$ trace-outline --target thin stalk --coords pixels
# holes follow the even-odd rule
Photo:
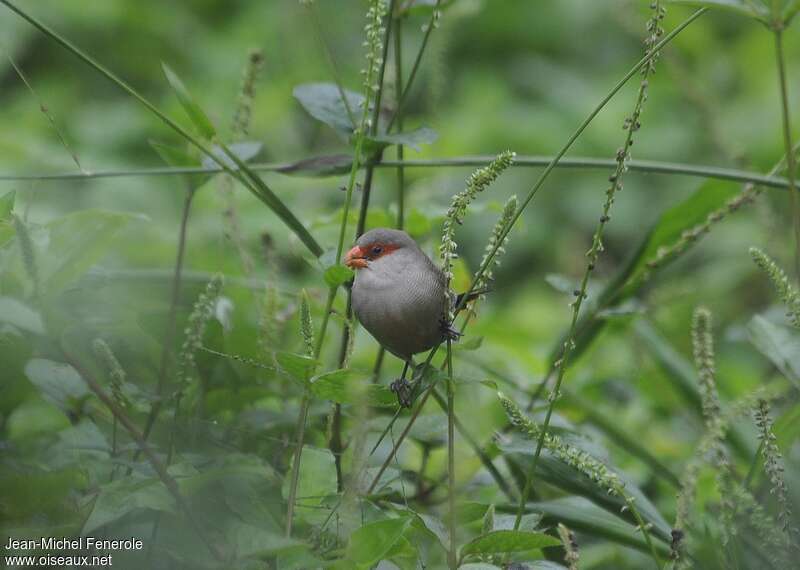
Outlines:
[[[749,171],[708,166],[645,160],[632,160],[627,163],[629,170],[653,174],[678,175],[707,179],[713,179],[755,184],[772,188],[785,189],[789,187],[787,178],[765,175]],[[178,176],[190,174],[217,173],[225,172],[221,167],[158,167],[152,168],[96,171],[81,173],[28,174],[0,174],[0,182],[87,180],[109,178],[166,176]],[[495,156],[486,155],[467,156],[426,159],[410,159],[400,160],[384,159],[379,163],[374,164],[374,168],[405,168],[475,167],[488,165]],[[616,163],[611,159],[588,157],[561,158],[554,167],[564,169],[605,170]],[[511,167],[538,168],[547,166],[553,162],[554,156],[517,155]],[[290,172],[296,163],[256,163],[249,166],[250,170],[256,172]],[[360,164],[359,168],[365,168],[365,164]],[[329,176],[338,174],[332,171]]]
[[[316,10],[316,2],[306,2],[305,5],[310,14],[316,38],[317,38],[327,59],[336,86],[353,129],[357,128],[356,119],[345,92],[338,69],[331,48],[325,39],[324,32],[319,19],[319,16]]]
[[[315,257],[319,257],[323,252],[322,248],[299,220],[261,180],[257,178],[247,166],[237,159],[234,160],[238,168],[232,168],[209,147],[165,114],[131,86],[64,37],[37,19],[16,6],[11,0],[0,0],[7,7],[109,80],[132,97],[188,142],[199,150],[223,170],[238,180],[258,198],[274,211],[281,219],[298,237]]]
[[[405,193],[405,184],[404,167],[402,163],[404,159],[404,145],[398,144],[396,148],[396,154],[397,160],[400,164],[397,165],[397,193],[398,209],[396,225],[397,229],[403,229],[404,225]],[[402,88],[402,19],[400,15],[396,16],[394,40],[394,58],[395,76],[394,81],[396,96],[399,98]],[[398,100],[397,107],[395,115],[399,133],[403,131],[403,119]]]
[[[379,115],[383,73],[385,69],[385,56],[390,26],[387,24],[382,41],[383,45],[382,51],[384,55],[377,71],[371,56],[368,52],[367,70],[365,81],[365,100],[356,137],[355,148],[347,186],[337,244],[335,263],[339,265],[342,256],[349,212],[355,182],[360,166],[361,155],[365,138],[370,110],[370,103],[373,83],[377,79],[379,84],[373,105],[373,118],[371,130],[376,128]],[[290,538],[293,520],[294,507],[303,443],[305,427],[310,399],[307,387],[301,405],[301,412],[297,430],[297,437],[291,476],[290,490],[288,498],[286,536]],[[317,361],[321,354],[334,301],[339,287],[334,286],[329,289],[322,321],[314,350],[314,357]],[[373,75],[376,70],[379,74],[376,79]],[[392,7],[395,0],[391,0]]]
[[[552,158],[531,189],[504,232],[500,235],[494,248],[490,251],[474,276],[469,290],[462,298],[462,305],[473,291],[475,286],[491,263],[500,248],[527,206],[533,199],[549,175],[578,138],[605,106],[624,85],[632,77],[656,54],[682,31],[709,9],[700,8],[660,41],[653,46],[649,53],[635,64],[590,113],[568,140],[556,156]],[[369,489],[368,494],[372,493],[380,477],[387,467],[405,437],[412,427],[431,392],[430,387],[424,394],[420,403],[398,439],[389,455],[385,460]],[[428,361],[430,361],[440,345],[431,349]],[[464,307],[455,307],[457,311]]]
[[[285,533],[286,537],[291,537],[299,473],[304,435],[310,402],[310,395],[306,388],[301,403],[300,412],[296,428],[297,442],[294,455],[288,499],[286,529]]]
[[[386,132],[389,132],[395,122],[401,115],[402,109],[406,102],[408,95],[419,70],[422,57],[427,46],[431,34],[436,25],[441,0],[437,0],[432,12],[431,17],[425,29],[421,46],[413,63],[409,77],[402,92],[399,96],[395,112],[387,124]]]
[[[448,552],[448,562],[451,570],[456,570],[457,566],[456,535],[455,494],[455,449],[454,445],[455,439],[454,420],[455,416],[454,399],[455,391],[453,374],[452,353],[452,341],[448,338],[446,355],[448,376],[447,386],[448,450],[448,522],[450,542]]]
[[[168,472],[165,466],[154,451],[144,439],[143,434],[117,403],[102,388],[96,379],[74,358],[62,347],[62,353],[66,362],[83,378],[89,388],[108,409],[125,429],[147,459],[160,481],[165,487],[190,525],[215,559],[220,562],[224,561],[224,554],[217,549],[214,542],[208,539],[189,503],[182,494],[176,481]]]
[[[788,100],[787,80],[784,57],[782,24],[774,29],[775,49],[779,78],[781,101],[783,134],[785,150],[787,157],[787,177],[789,184],[789,191],[791,198],[792,212],[795,241],[795,268],[796,278],[800,280],[800,201],[795,183],[796,171],[796,164],[794,154],[792,150],[794,146],[792,141],[790,111]]]
[[[527,503],[536,469],[546,438],[555,404],[560,395],[560,391],[574,343],[581,307],[585,298],[589,279],[602,248],[602,239],[605,227],[610,218],[609,214],[616,192],[622,188],[621,179],[625,172],[625,167],[634,132],[638,129],[639,116],[643,102],[646,97],[648,75],[653,71],[653,62],[649,61],[645,69],[642,82],[639,88],[637,98],[631,118],[626,120],[628,127],[624,143],[617,152],[614,174],[609,179],[612,185],[607,191],[602,215],[593,236],[591,247],[586,255],[588,259],[580,285],[575,291],[575,301],[571,304],[572,310],[571,321],[562,354],[556,366],[558,370],[555,386],[552,392],[530,467],[528,470],[514,525],[514,531],[519,528],[526,503]],[[658,10],[656,3],[653,7]]]
[[[169,311],[161,355],[156,391],[157,397],[150,407],[143,431],[144,440],[147,441],[160,411],[166,383],[166,375],[176,331],[177,309],[182,282],[182,276],[186,246],[186,242],[189,217],[195,191],[191,188],[187,188],[181,216],[176,257],[174,268]],[[138,449],[133,458],[133,462],[138,459],[140,452]]]
[[[381,49],[381,63],[378,71],[377,86],[370,124],[370,135],[375,136],[378,131],[386,65],[389,42],[392,32],[392,23],[396,0],[391,0],[388,10],[387,21]],[[366,166],[362,191],[362,196],[355,236],[356,240],[364,233],[371,194],[375,164],[379,163],[383,152],[378,150]],[[334,403],[332,412],[331,433],[329,448],[334,456],[337,475],[337,487],[340,491],[343,486],[341,463],[342,443],[342,429],[341,404]],[[351,292],[348,288],[345,315],[346,321],[342,335],[339,359],[339,369],[344,366],[350,339],[351,329],[348,323],[352,322],[352,305]]]

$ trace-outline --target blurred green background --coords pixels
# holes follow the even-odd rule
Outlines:
[[[428,126],[438,133],[437,141],[405,156],[418,159],[494,153],[508,148],[522,155],[552,155],[608,90],[640,57],[648,3],[623,0],[496,1],[458,0],[445,10],[425,55],[407,110],[406,127]],[[232,120],[248,50],[260,47],[265,57],[253,104],[249,139],[264,142],[259,162],[286,162],[351,150],[331,129],[308,116],[291,93],[298,84],[332,80],[331,71],[305,8],[295,1],[19,0],[19,5],[71,39],[181,123],[189,124],[161,71],[161,61],[174,69],[223,133]],[[767,281],[750,260],[747,247],[760,246],[789,268],[793,250],[787,192],[770,188],[753,204],[730,216],[640,293],[636,312],[618,317],[566,376],[568,391],[581,394],[678,472],[703,430],[632,327],[635,321],[646,318],[684,358],[691,358],[690,313],[698,303],[711,307],[716,319],[720,392],[731,401],[773,376],[773,367],[747,340],[746,323],[776,301]],[[0,181],[0,195],[16,190],[16,212],[35,228],[67,214],[97,209],[129,214],[86,275],[73,277],[45,309],[59,331],[77,325],[105,334],[139,374],[143,390],[152,385],[169,302],[169,287],[184,192],[180,177],[125,177],[88,180]],[[714,10],[687,29],[662,54],[632,151],[633,158],[768,171],[783,155],[778,86],[771,35],[763,26],[733,14]],[[4,7],[0,7],[0,175],[72,173],[78,169],[39,105],[44,104],[86,171],[123,170],[163,166],[148,141],[180,142],[171,131],[123,92]],[[479,310],[470,335],[483,337],[481,359],[503,370],[523,388],[535,387],[547,370],[548,356],[568,323],[570,295],[551,284],[578,280],[604,198],[609,171],[560,169],[546,183],[512,235],[492,293]],[[186,255],[187,285],[180,298],[179,317],[184,320],[198,292],[213,272],[225,273],[232,312],[226,328],[214,322],[210,344],[222,351],[258,357],[259,287],[267,279],[281,290],[276,344],[287,351],[300,349],[294,295],[308,287],[318,322],[326,291],[319,269],[274,215],[241,187],[234,192],[245,247],[255,259],[254,286],[247,288],[236,250],[224,234],[224,199],[217,177],[199,190],[190,216]],[[201,355],[208,397],[204,420],[248,431],[245,436],[215,433],[241,451],[268,459],[267,450],[284,452],[295,411],[281,407],[293,388],[268,384],[263,373]],[[593,276],[599,288],[625,263],[662,211],[683,201],[704,182],[695,178],[629,172],[607,229],[606,250]],[[5,444],[16,452],[15,474],[62,474],[44,454],[65,423],[18,412],[39,397],[11,371],[2,416]],[[315,178],[269,173],[263,177],[327,249],[335,247],[346,176]],[[409,230],[434,254],[449,197],[462,189],[471,168],[407,168]],[[100,475],[63,459],[77,474],[53,500],[5,496],[0,508],[11,522],[7,528],[81,528],[71,493],[90,496]],[[316,2],[325,37],[347,88],[360,90],[364,1],[324,0]],[[507,173],[481,198],[457,237],[465,268],[477,268],[489,230],[508,195],[525,196],[539,171],[518,166]],[[606,108],[567,155],[612,158],[624,139],[623,120],[634,104],[636,81],[632,81]],[[608,444],[613,463],[631,474],[671,521],[675,494],[625,451]],[[472,426],[484,441],[502,424],[502,415],[489,390],[467,384],[457,398],[462,409],[479,410]],[[394,170],[378,169],[368,225],[392,225],[396,210]],[[795,28],[785,34],[791,104],[797,128],[800,115],[800,37]],[[638,567],[638,555],[599,543],[587,549],[587,567]],[[417,52],[427,14],[410,15],[403,30],[406,66]],[[370,370],[377,345],[364,331],[358,331],[353,367]],[[4,265],[3,295],[23,295],[27,286],[11,274],[21,261],[9,252]],[[325,405],[313,410],[310,443],[325,448]],[[335,320],[322,360],[334,366],[341,326]],[[689,15],[690,9],[671,5],[664,26],[669,31]],[[458,365],[467,379],[480,380],[486,373],[466,357]],[[36,92],[33,96],[4,55],[10,53]],[[48,343],[26,345],[27,356],[48,356]],[[566,403],[560,413],[577,424],[584,413]],[[401,457],[408,469],[416,468],[416,447]],[[388,357],[384,377],[399,372],[399,362]],[[431,459],[443,473],[444,449]],[[272,467],[283,473],[286,459],[281,454]],[[55,245],[42,233],[42,250]]]

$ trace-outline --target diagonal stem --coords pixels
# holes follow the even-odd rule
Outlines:
[[[793,146],[791,128],[790,110],[788,100],[787,78],[783,45],[783,31],[781,27],[776,27],[774,31],[775,49],[779,80],[781,101],[783,134],[787,163],[787,176],[791,201],[794,234],[795,240],[795,268],[796,278],[800,280],[800,200],[795,182],[796,172],[796,164],[794,154],[792,150]]]

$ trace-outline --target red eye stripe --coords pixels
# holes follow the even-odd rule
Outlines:
[[[379,258],[389,254],[400,248],[399,245],[378,243],[373,243],[363,248],[364,256],[368,259],[373,261]]]

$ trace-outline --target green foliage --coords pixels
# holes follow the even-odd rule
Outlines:
[[[675,567],[756,569],[791,567],[800,503],[796,444],[800,436],[799,297],[794,277],[756,248],[750,252],[786,309],[775,311],[764,276],[747,261],[746,244],[756,244],[779,260],[791,257],[775,83],[775,62],[754,19],[787,32],[800,2],[692,2],[716,10],[682,28],[687,11],[677,7],[665,16],[658,1],[646,24],[646,61],[631,38],[646,6],[572,2],[398,0],[280,5],[266,2],[147,11],[126,0],[101,3],[54,3],[43,13],[0,0],[0,32],[15,63],[3,90],[0,189],[0,526],[3,537],[134,536],[144,540],[144,551],[114,554],[116,568],[424,568],[637,569],[673,554]],[[426,252],[436,251],[443,223],[453,290],[492,289],[458,326],[471,327],[450,353],[458,374],[447,373],[442,351],[406,375],[419,381],[413,409],[400,409],[390,385],[404,364],[386,353],[349,316],[345,289],[354,272],[339,263],[359,221],[367,228],[396,225],[401,205],[406,229]],[[571,276],[589,264],[594,272],[572,333],[564,320],[564,297],[582,289],[578,280],[565,276],[556,292],[543,283],[547,274]],[[493,149],[510,148],[565,157],[554,171],[549,156],[501,157],[469,178],[466,190],[449,203],[463,167],[485,165]],[[568,338],[575,340],[563,393],[547,393]],[[783,34],[788,86],[797,78],[798,35]],[[676,173],[767,182],[738,188],[731,180],[698,182]],[[182,269],[176,272],[178,221],[187,215]],[[639,61],[628,78],[644,73],[647,83],[628,91],[618,76]],[[391,146],[413,147],[421,156],[397,161]],[[530,474],[532,493],[516,517],[516,503]],[[597,165],[614,170],[599,196]],[[697,312],[691,341],[692,308],[713,305],[715,317]],[[294,508],[291,538],[286,534],[289,496]],[[454,375],[447,403],[440,385]],[[546,429],[545,407],[559,400]],[[638,131],[647,94],[646,130]],[[746,171],[710,165],[746,164]],[[186,117],[187,131],[169,117]]]

